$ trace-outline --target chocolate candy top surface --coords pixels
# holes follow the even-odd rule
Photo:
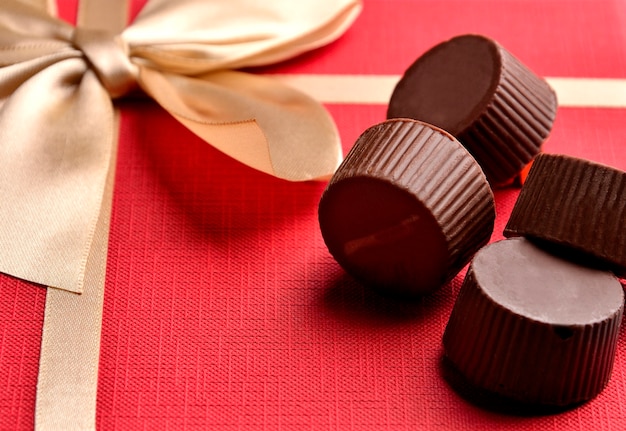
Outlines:
[[[412,120],[398,119],[387,121],[367,129],[360,137],[326,188],[319,205],[319,221],[324,240],[330,252],[345,270],[364,283],[395,294],[414,295],[428,293],[449,281],[489,239],[493,229],[495,211],[492,192],[479,166],[463,146],[450,134],[428,124]]]
[[[355,177],[345,180],[333,187],[332,196],[326,198],[325,203],[334,196],[347,201],[345,205],[329,205],[323,207],[321,216],[324,227],[332,223],[333,228],[325,227],[325,232],[331,229],[334,233],[325,236],[328,247],[333,250],[336,257],[349,271],[356,271],[359,278],[369,284],[399,290],[410,290],[412,285],[438,286],[444,283],[448,254],[445,238],[433,215],[423,204],[407,191],[382,178]],[[419,266],[419,271],[413,271]]]
[[[495,243],[476,254],[472,266],[476,280],[485,293],[501,306],[519,315],[542,322],[557,325],[570,325],[589,324],[604,320],[621,307],[623,296],[620,284],[612,274],[579,265],[546,252],[534,245],[529,240],[517,239]]]
[[[546,81],[536,75],[495,41],[480,35],[465,35],[455,37],[432,48],[416,60],[406,71],[394,90],[389,103],[387,118],[412,118],[432,124],[447,131],[456,137],[478,161],[490,183],[496,185],[510,182],[540,151],[541,146],[551,131],[557,108],[556,94]]]
[[[491,100],[492,95],[499,82],[501,66],[501,60],[497,45],[489,39],[479,36],[464,36],[455,38],[445,43],[438,45],[419,58],[406,72],[394,91],[388,107],[388,118],[414,118],[438,126],[456,136],[467,128],[486,107]]]

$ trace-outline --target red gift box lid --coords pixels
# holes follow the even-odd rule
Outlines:
[[[150,101],[121,101],[122,120],[107,270],[97,406],[97,427],[108,430],[164,429],[409,430],[533,430],[626,429],[626,360],[624,337],[620,338],[613,374],[608,386],[596,399],[576,408],[546,415],[519,415],[478,406],[461,396],[443,378],[441,337],[464,273],[433,294],[410,303],[381,297],[348,277],[327,252],[317,225],[317,205],[325,183],[288,183],[246,168],[205,144]],[[626,79],[626,1],[614,0],[365,0],[363,13],[344,37],[332,44],[285,63],[258,71],[264,73],[342,75],[397,76],[426,49],[457,34],[478,33],[494,38],[538,74],[545,77]],[[0,275],[0,429],[32,429],[45,288]],[[583,157],[626,170],[626,107],[561,107],[544,151]],[[385,118],[385,104],[328,103],[347,152],[362,131]],[[517,194],[515,187],[495,190],[497,217],[492,241],[499,240]],[[72,21],[76,2],[67,1],[59,9],[63,18]]]

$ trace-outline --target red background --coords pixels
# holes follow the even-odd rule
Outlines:
[[[613,376],[606,390],[587,404],[557,414],[519,415],[474,405],[454,391],[443,377],[441,337],[463,274],[434,294],[413,302],[389,300],[367,290],[343,273],[326,250],[317,226],[317,205],[324,183],[287,183],[246,168],[203,143],[150,101],[127,101],[120,104],[123,112],[107,271],[96,425],[105,430],[163,429],[408,430],[474,430],[494,428],[506,430],[626,430],[626,333],[620,340]],[[365,0],[364,12],[344,37],[331,45],[261,72],[343,74],[400,74],[419,55],[433,45],[460,33],[474,32],[493,37],[537,73],[544,76],[626,78],[626,3],[622,0]],[[0,430],[32,429],[45,288],[0,276]],[[571,154],[626,169],[626,109],[561,108],[544,151]],[[384,119],[385,105],[326,105],[338,124],[346,152],[364,129]],[[500,239],[518,190],[496,190],[497,219],[493,240]],[[61,2],[60,14],[71,22],[75,14],[75,0]]]

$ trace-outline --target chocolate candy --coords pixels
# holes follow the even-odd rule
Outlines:
[[[484,170],[489,181],[493,184],[502,184],[510,181],[539,153],[541,145],[549,134],[556,114],[557,104],[555,93],[546,81],[537,76],[495,41],[479,35],[463,35],[433,47],[414,62],[407,70],[393,91],[388,108],[387,118],[413,118],[433,124],[451,133],[472,153]]]
[[[590,265],[612,270],[619,276],[626,277],[626,230],[624,226],[626,219],[626,172],[592,162],[563,155],[542,154],[536,158],[527,180],[519,195],[503,234],[508,237],[525,236],[541,242],[544,247],[548,247],[568,257]]]
[[[480,167],[463,146],[448,133],[428,124],[408,119],[398,119],[387,121],[367,129],[359,138],[329,183],[319,203],[319,223],[324,240],[331,254],[346,271],[362,282],[386,292],[407,295],[419,295],[433,291],[451,279],[466,265],[477,250],[487,243],[493,230],[495,215],[493,194]]]
[[[465,378],[477,387],[525,403],[565,406],[591,399],[605,387],[611,375],[623,309],[624,296],[621,284],[611,273],[585,267],[549,254],[523,238],[514,238],[490,244],[477,253],[471,264],[447,325],[443,340],[445,355]]]

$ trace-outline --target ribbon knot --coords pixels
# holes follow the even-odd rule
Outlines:
[[[73,33],[72,42],[75,47],[81,50],[102,84],[112,98],[118,98],[126,94],[136,87],[138,70],[131,62],[128,55],[128,47],[124,40],[119,36],[107,31],[76,27]]]

